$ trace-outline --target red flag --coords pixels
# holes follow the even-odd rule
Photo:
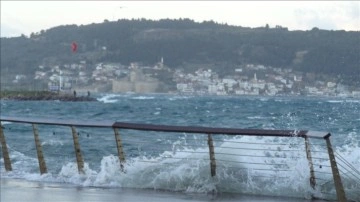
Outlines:
[[[76,52],[77,50],[77,43],[76,42],[72,42],[72,46],[71,44],[72,48],[72,52]]]

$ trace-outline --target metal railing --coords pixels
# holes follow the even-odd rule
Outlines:
[[[148,131],[148,133],[161,132],[179,134],[183,136],[187,134],[197,134],[195,139],[184,138],[185,144],[182,144],[182,148],[173,149],[173,153],[161,156],[165,159],[169,159],[168,163],[180,163],[175,161],[176,159],[192,161],[208,161],[210,169],[210,176],[215,177],[219,168],[226,169],[232,172],[237,172],[242,169],[251,169],[251,172],[261,171],[252,176],[264,180],[274,178],[279,179],[292,169],[285,163],[288,158],[296,159],[299,158],[297,151],[304,151],[307,159],[310,172],[309,184],[315,190],[322,180],[320,176],[322,172],[326,175],[332,175],[338,201],[347,201],[342,181],[332,146],[330,140],[331,133],[301,130],[268,130],[252,129],[220,128],[193,126],[177,126],[115,122],[107,121],[95,122],[72,120],[55,120],[32,118],[21,118],[0,116],[0,121],[4,122],[23,123],[32,125],[40,172],[42,174],[48,172],[39,136],[38,125],[47,125],[66,126],[71,128],[73,142],[78,171],[80,173],[84,173],[84,161],[79,142],[79,134],[76,127],[105,128],[111,128],[114,132],[118,158],[120,163],[120,168],[121,172],[126,172],[125,163],[127,158],[124,149],[124,143],[129,145],[134,144],[142,145],[148,143],[137,139],[135,140],[129,135],[121,135],[119,130],[126,131],[130,130],[135,131]],[[241,141],[233,138],[238,136],[289,138],[303,139],[304,147],[300,148],[298,144],[278,142]],[[0,131],[0,138],[5,169],[7,171],[11,171],[12,167],[3,127],[2,125]],[[310,139],[321,143],[324,150],[318,150],[310,143]],[[171,147],[175,146],[164,140],[158,143]],[[188,148],[199,148],[199,144],[204,147],[208,147],[208,150],[197,150]],[[156,163],[156,160],[151,160],[143,159],[142,162],[152,163]],[[347,167],[352,168],[352,166],[342,159],[343,162]],[[319,167],[328,167],[327,171],[323,172]],[[175,136],[169,136],[165,139],[170,140]],[[184,154],[188,153],[191,155],[175,155],[180,153]],[[266,161],[262,161],[256,160],[266,158]],[[245,168],[238,165],[247,165]],[[225,135],[228,138],[220,138]],[[320,156],[318,152],[322,152]],[[327,191],[323,191],[325,195]]]

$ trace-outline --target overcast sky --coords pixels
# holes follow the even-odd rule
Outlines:
[[[144,18],[157,20],[167,18],[171,19],[188,18],[195,20],[197,22],[212,20],[219,23],[226,23],[230,25],[237,25],[245,27],[259,27],[267,24],[271,27],[278,25],[289,28],[289,30],[309,30],[315,27],[328,30],[335,30],[360,31],[360,1],[5,1],[1,0],[1,37],[17,36],[24,34],[28,36],[33,32],[37,32],[61,25],[73,24],[82,25],[94,23],[102,23],[105,19],[112,21],[125,18],[130,19]]]

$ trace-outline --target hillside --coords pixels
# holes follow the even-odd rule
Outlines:
[[[280,26],[273,28],[266,26],[258,28],[251,28],[231,26],[209,22],[197,23],[188,19],[154,21],[143,19],[139,20],[121,20],[110,22],[106,20],[102,23],[77,26],[73,25],[59,26],[46,30],[42,30],[38,33],[32,33],[29,37],[25,36],[10,38],[1,38],[1,79],[3,80],[19,73],[33,74],[39,65],[63,64],[82,60],[86,60],[90,64],[101,62],[119,62],[126,65],[132,62],[140,62],[144,64],[154,64],[163,57],[167,66],[174,69],[185,64],[197,63],[210,64],[225,63],[230,65],[255,64],[284,68],[289,68],[300,71],[337,75],[343,75],[351,80],[358,80],[360,73],[360,32],[332,31],[321,30],[314,28],[308,31],[290,31]],[[76,53],[71,52],[71,44],[74,40],[79,45]],[[221,66],[226,72],[226,65]]]

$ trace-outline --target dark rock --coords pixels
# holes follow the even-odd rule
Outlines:
[[[23,96],[25,95],[10,96],[3,99],[14,100],[24,101],[49,100],[55,100],[71,102],[83,101],[84,102],[93,101],[97,101],[97,99],[92,97],[84,96],[75,97],[71,95],[63,94],[65,95],[54,94],[50,95],[30,95]]]

